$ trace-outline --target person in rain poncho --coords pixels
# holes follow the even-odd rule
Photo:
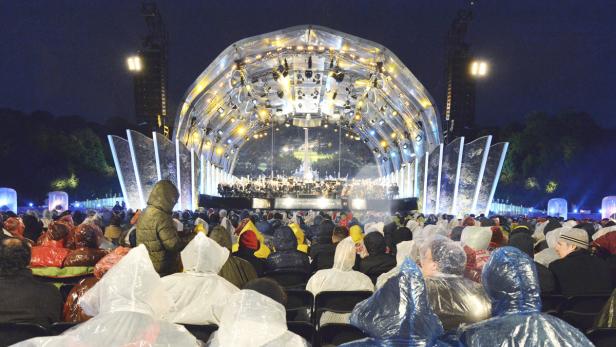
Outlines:
[[[144,244],[147,249],[155,269],[161,275],[171,274],[180,271],[179,253],[184,246],[181,241],[177,233],[177,229],[172,217],[172,211],[179,198],[179,192],[170,180],[161,180],[156,183],[148,199],[147,206],[139,218],[136,229],[136,234],[137,244]]]
[[[554,274],[546,267],[541,264],[534,261],[535,266],[542,295],[543,294],[547,294],[555,291],[555,281]],[[533,246],[533,240],[531,235],[527,233],[512,233],[509,239],[509,246],[516,247],[531,257],[534,257]]]
[[[305,234],[303,230],[301,228],[299,224],[295,223],[292,223],[288,225],[292,230],[297,240],[297,250],[302,252],[304,253],[308,253],[308,246],[305,242]]]
[[[333,266],[333,262],[336,245],[332,243],[333,230],[335,226],[333,222],[329,220],[323,220],[318,226],[315,243],[314,241],[310,248],[310,257],[312,260],[312,267],[313,271],[330,268]]]
[[[232,223],[228,217],[228,213],[226,210],[222,209],[219,212],[220,221],[220,225],[224,227],[228,232],[233,233],[234,233],[235,229]]]
[[[425,284],[420,270],[412,260],[406,259],[402,265],[398,274],[385,283],[383,287],[377,291],[369,298],[357,304],[351,314],[350,323],[371,337],[340,345],[345,347],[374,346],[445,346],[438,338],[445,332],[438,318],[431,308],[427,296]]]
[[[484,346],[517,347],[522,346],[589,347],[593,345],[583,333],[558,318],[548,314],[541,313],[541,305],[540,290],[536,272],[531,258],[521,251],[515,248],[507,246],[496,250],[486,264],[482,276],[482,283],[492,303],[492,318],[484,321],[463,327],[459,330],[459,339],[463,346]]]
[[[186,247],[181,253],[182,262],[184,267],[184,273],[176,273],[162,278],[163,283],[173,302],[174,306],[165,317],[167,320],[177,323],[203,325],[217,322],[212,312],[212,306],[223,303],[233,294],[240,290],[232,284],[217,274],[230,256],[229,250],[221,246],[200,232]]]
[[[257,274],[251,263],[239,257],[232,255],[230,255],[218,274],[238,288],[243,288],[244,284],[251,280],[257,278]],[[210,238],[231,252],[232,244],[230,234],[221,226],[215,226],[210,233]]]
[[[15,345],[20,347],[37,346],[53,347],[78,346],[101,347],[132,346],[198,346],[198,341],[184,327],[161,320],[171,306],[171,302],[164,289],[163,283],[154,268],[144,244],[132,250],[104,275],[100,281],[79,299],[79,304],[87,315],[93,316],[93,318],[58,336],[33,338]]]
[[[386,251],[386,247],[383,234],[377,232],[369,232],[364,238],[364,244],[368,253],[368,256],[360,260],[360,271],[369,276],[375,284],[378,276],[389,271],[396,266],[396,261],[394,256],[385,253]]]
[[[469,247],[475,251],[476,261],[476,271],[481,272],[484,265],[490,257],[490,251],[487,250],[493,234],[490,227],[484,227],[470,226],[463,229],[461,236],[461,243]]]
[[[338,244],[335,252],[333,268],[321,270],[317,271],[309,280],[306,286],[306,290],[311,292],[314,296],[323,291],[373,291],[374,287],[369,277],[358,271],[352,270],[356,260],[355,244],[351,238],[347,237]]]
[[[457,243],[440,235],[436,235],[425,241],[420,250],[421,268],[425,279],[428,295],[432,308],[440,319],[445,329],[450,330],[458,328],[462,324],[474,323],[490,317],[490,302],[481,285],[463,277],[466,261],[466,255],[462,247]]]
[[[377,279],[376,285],[376,289],[380,288],[391,278],[395,276],[399,273],[401,267],[407,257],[413,258],[411,256],[415,241],[411,240],[409,241],[403,241],[397,244],[396,261],[396,266],[389,271],[380,275]]]
[[[260,259],[265,259],[270,255],[271,251],[265,243],[265,239],[263,235],[259,231],[254,224],[249,218],[244,218],[232,234],[232,238],[234,241],[232,248],[232,252],[236,252],[240,249],[241,239],[243,234],[247,231],[252,231],[252,232],[256,238],[258,244],[258,248],[252,253],[256,257]]]
[[[297,239],[291,228],[287,226],[281,226],[275,230],[273,239],[274,251],[266,260],[265,267],[266,271],[277,271],[286,270],[304,272],[308,274],[311,270],[309,258],[307,254],[297,250]]]
[[[559,238],[562,231],[570,228],[561,227],[550,231],[545,234],[545,238],[548,247],[538,252],[534,256],[534,260],[538,263],[548,268],[550,263],[560,258],[555,248]]]
[[[215,308],[217,316],[220,317],[218,330],[212,335],[207,343],[207,347],[234,347],[238,346],[271,347],[276,347],[280,346],[291,347],[307,346],[306,340],[287,330],[285,307],[278,302],[253,290],[246,289],[233,294],[225,305],[220,305]]]

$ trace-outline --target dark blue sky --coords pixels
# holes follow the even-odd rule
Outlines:
[[[468,33],[473,52],[491,61],[491,77],[478,85],[477,106],[478,121],[491,126],[522,119],[525,114],[537,110],[556,112],[563,110],[588,111],[603,126],[616,127],[616,19],[616,1],[579,0],[581,1],[525,1],[484,1],[475,6],[475,18]],[[140,14],[140,1],[49,1],[0,1],[0,106],[27,111],[46,110],[59,115],[78,114],[99,122],[111,116],[133,117],[132,81],[125,68],[125,57],[136,50],[145,31],[145,24]],[[394,52],[424,84],[442,108],[444,89],[444,51],[445,35],[457,9],[465,4],[463,0],[415,1],[332,1],[272,1],[227,0],[223,1],[158,1],[170,35],[170,112],[175,113],[178,100],[196,76],[226,47],[239,39],[299,24],[318,24],[372,40],[382,44]]]

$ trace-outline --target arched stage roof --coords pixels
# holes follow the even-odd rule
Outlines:
[[[273,125],[287,123],[302,127],[337,126],[356,134],[372,151],[384,174],[399,169],[401,165],[432,149],[442,142],[440,119],[432,98],[421,83],[393,53],[379,44],[324,27],[303,25],[289,28],[241,40],[226,48],[201,74],[186,92],[175,121],[174,138],[226,171],[232,172],[239,150],[256,135],[272,131]]]

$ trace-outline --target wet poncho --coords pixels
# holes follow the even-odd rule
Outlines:
[[[279,271],[283,270],[304,272],[308,274],[311,270],[309,256],[305,253],[297,250],[298,241],[295,234],[289,226],[281,226],[275,230],[273,240],[274,248],[274,252],[269,255],[265,262],[266,271]]]
[[[315,295],[323,291],[373,291],[374,287],[369,277],[362,273],[353,269],[356,257],[355,245],[350,236],[337,243],[334,259],[334,264],[332,269],[326,269],[317,271],[309,280],[305,289]]]
[[[217,274],[229,257],[229,251],[225,248],[218,245],[214,240],[210,239],[200,232],[186,247],[181,253],[182,262],[184,266],[184,273],[177,273],[163,277],[162,281],[174,304],[171,310],[164,318],[170,321],[177,323],[203,325],[217,323],[212,312],[212,307],[225,302],[233,294],[240,290],[232,284]]]
[[[160,278],[153,266],[145,246],[141,245],[132,250],[107,272],[97,284],[84,294],[78,302],[86,314],[95,317],[58,336],[33,338],[20,343],[15,346],[42,346],[49,347],[84,346],[93,347],[132,346],[198,346],[197,340],[182,326],[163,321],[159,318],[168,311],[171,301],[165,292]]]
[[[438,318],[432,310],[428,301],[425,284],[421,273],[416,264],[407,258],[401,267],[398,275],[386,282],[384,286],[367,299],[357,304],[352,312],[350,320],[352,324],[371,337],[347,343],[340,346],[427,346],[446,346],[438,339],[443,333],[443,328]]]
[[[241,290],[230,297],[229,302],[225,305],[217,306],[215,310],[220,322],[218,330],[210,338],[206,346],[213,347],[260,346],[274,347],[283,346],[293,347],[307,346],[306,340],[288,330],[286,323],[286,314],[284,306],[270,298],[252,290]]]
[[[591,342],[578,330],[565,322],[551,315],[541,313],[541,305],[540,290],[536,271],[532,259],[518,249],[509,246],[500,248],[494,252],[484,268],[482,275],[482,282],[486,291],[492,302],[492,314],[493,318],[461,328],[459,339],[464,346],[489,346],[494,347],[503,346],[544,346],[573,347],[593,346]]]

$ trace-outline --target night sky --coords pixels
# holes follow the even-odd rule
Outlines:
[[[474,18],[468,37],[473,53],[491,62],[491,76],[477,86],[477,121],[486,125],[499,125],[522,119],[528,112],[573,110],[589,112],[603,126],[616,128],[616,94],[616,1],[483,1],[474,7]],[[125,58],[140,47],[140,38],[147,31],[140,13],[140,1],[49,1],[6,0],[0,2],[0,106],[26,111],[46,110],[58,115],[76,114],[101,122],[112,116],[133,117],[132,80],[125,67]],[[227,46],[243,38],[301,24],[322,25],[377,42],[387,47],[398,56],[427,88],[442,109],[444,90],[445,36],[457,10],[465,5],[466,1],[384,1],[282,1],[226,0],[222,1],[157,1],[170,36],[170,113],[176,113],[179,99],[198,74]]]

